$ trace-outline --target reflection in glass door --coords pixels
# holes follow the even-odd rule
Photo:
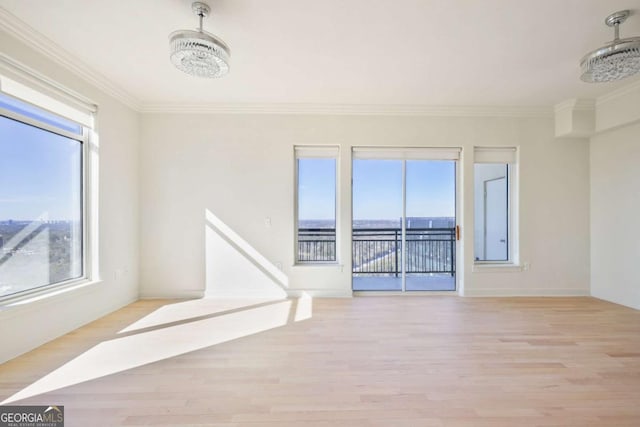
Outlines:
[[[353,234],[352,239],[353,291],[402,291],[455,290],[455,170],[456,162],[452,160],[405,160],[353,159]]]

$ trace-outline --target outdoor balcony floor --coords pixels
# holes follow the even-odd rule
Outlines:
[[[456,291],[455,277],[445,273],[446,274],[432,274],[410,275],[406,276],[406,291]],[[354,275],[352,285],[354,291],[402,291],[402,281],[401,277],[373,275]]]

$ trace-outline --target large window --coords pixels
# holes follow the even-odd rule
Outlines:
[[[85,276],[84,187],[84,148],[88,130],[80,124],[4,94],[0,94],[0,298],[70,282]]]
[[[513,210],[513,191],[515,156],[516,152],[514,148],[475,148],[474,179],[474,256],[476,262],[513,262],[515,246],[514,241]]]
[[[337,261],[336,248],[336,179],[337,148],[329,147],[310,148],[306,147],[296,147],[296,263],[333,262]]]

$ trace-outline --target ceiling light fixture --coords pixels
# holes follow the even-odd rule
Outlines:
[[[614,13],[608,16],[605,20],[606,25],[614,28],[614,40],[604,46],[597,49],[589,53],[582,58],[581,63],[582,74],[581,79],[586,82],[594,83],[604,82],[608,82],[625,78],[640,72],[640,37],[634,37],[622,39],[619,38],[619,27],[627,18],[630,14],[630,10],[622,10]]]
[[[179,69],[185,73],[199,77],[210,78],[222,77],[229,72],[229,66],[230,50],[224,42],[212,34],[203,31],[203,18],[210,14],[210,7],[202,2],[194,2],[191,9],[199,18],[199,27],[197,31],[187,30],[179,30],[170,34],[170,60]]]

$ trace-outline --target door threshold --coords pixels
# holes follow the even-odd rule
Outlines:
[[[354,296],[410,296],[414,295],[421,296],[442,295],[455,296],[459,296],[458,291],[408,291],[404,292],[400,291],[353,291],[352,294]]]

